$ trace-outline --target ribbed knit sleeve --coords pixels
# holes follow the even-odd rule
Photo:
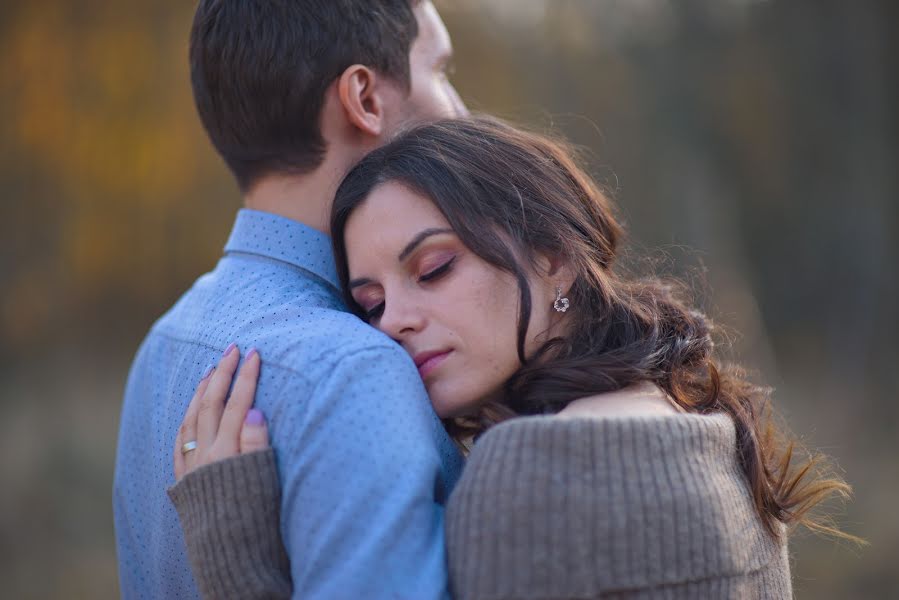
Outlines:
[[[291,597],[290,566],[279,533],[280,488],[273,449],[238,456],[204,466],[188,474],[167,491],[177,510],[184,532],[191,568],[203,598],[281,599]]]
[[[475,445],[447,508],[446,528],[452,594],[456,600],[628,598],[791,598],[789,570],[785,541],[774,539],[767,533],[753,507],[748,486],[737,461],[734,426],[728,416],[676,415],[668,416],[605,418],[522,417],[489,429]]]

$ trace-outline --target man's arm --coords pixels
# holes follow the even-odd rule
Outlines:
[[[419,376],[409,357],[399,347],[385,346],[349,354],[338,361],[309,398],[295,398],[296,408],[283,415],[272,415],[273,436],[283,486],[281,531],[290,559],[295,598],[405,598],[419,600],[448,597],[443,527],[444,507],[436,498],[441,481],[449,440],[432,409]],[[285,433],[278,436],[275,426]]]

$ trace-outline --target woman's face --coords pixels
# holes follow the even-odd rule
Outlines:
[[[520,366],[517,351],[517,324],[520,296],[515,277],[488,264],[464,246],[438,208],[430,200],[395,182],[379,185],[351,215],[345,229],[351,294],[373,325],[400,343],[414,360],[439,417],[446,418],[470,414],[495,395]],[[532,312],[525,352],[533,352],[546,337],[551,320],[555,288],[549,278],[531,276]]]

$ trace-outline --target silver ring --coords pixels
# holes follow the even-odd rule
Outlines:
[[[185,455],[192,451],[194,451],[197,447],[197,441],[189,441],[184,443],[181,450],[183,455]]]

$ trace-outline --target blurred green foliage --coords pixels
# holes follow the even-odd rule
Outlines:
[[[761,371],[793,429],[838,460],[858,494],[840,525],[873,543],[863,552],[805,535],[793,543],[798,598],[886,597],[899,587],[892,557],[899,551],[899,522],[893,509],[899,499],[896,429],[899,418],[899,317],[899,245],[899,109],[899,4],[883,0],[464,0],[438,2],[456,44],[457,86],[471,106],[542,129],[561,131],[589,151],[590,168],[614,193],[631,233],[633,265],[640,256],[662,257],[653,268],[695,281],[707,309],[733,332],[731,354]],[[207,141],[194,112],[188,78],[186,45],[194,3],[33,0],[0,8],[0,184],[4,197],[0,222],[0,403],[7,415],[0,426],[0,466],[5,488],[0,500],[0,578],[13,598],[117,596],[109,494],[120,398],[128,360],[148,327],[218,256],[241,198]]]

